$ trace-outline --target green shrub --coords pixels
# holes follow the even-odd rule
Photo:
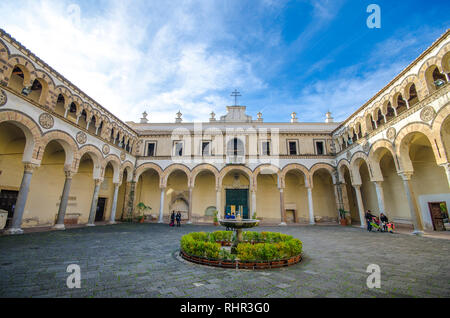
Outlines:
[[[237,248],[237,257],[241,260],[248,261],[260,260],[267,261],[289,258],[297,255],[302,252],[302,242],[289,235],[279,233],[265,232],[258,232],[248,231],[243,233],[243,239],[247,242],[238,244]],[[236,255],[232,254],[227,250],[222,249],[220,244],[215,242],[224,241],[231,241],[234,233],[230,231],[217,231],[212,233],[198,232],[194,232],[183,236],[180,243],[182,251],[192,256],[205,257],[212,259],[219,259],[234,260]],[[257,244],[251,244],[252,242]]]

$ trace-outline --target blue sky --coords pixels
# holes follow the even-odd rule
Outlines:
[[[258,111],[262,112],[265,121],[289,122],[291,112],[296,111],[300,121],[323,121],[325,112],[330,110],[336,120],[343,120],[377,92],[450,27],[450,2],[408,0],[390,1],[338,0],[319,1],[305,0],[292,1],[274,0],[213,0],[191,1],[135,0],[131,1],[107,0],[72,1],[60,0],[2,0],[0,4],[0,26],[98,102],[125,121],[137,121],[145,109],[149,113],[149,122],[173,122],[177,111],[181,110],[185,121],[207,121],[212,110],[219,116],[225,113],[225,106],[233,103],[230,92],[237,88],[242,93],[239,103],[247,106],[247,112],[255,118]],[[367,16],[366,8],[373,2],[381,7],[381,29],[369,29],[366,24]]]

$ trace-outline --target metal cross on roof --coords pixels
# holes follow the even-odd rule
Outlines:
[[[234,107],[235,106],[237,106],[237,97],[243,96],[239,93],[241,92],[239,92],[235,89],[234,93],[233,91],[232,94],[230,96],[234,97],[235,101]]]

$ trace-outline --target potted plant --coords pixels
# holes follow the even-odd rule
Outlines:
[[[341,208],[342,209],[339,209],[340,220],[340,224],[344,226],[346,226],[347,225],[346,214],[349,213],[349,212]]]
[[[138,211],[138,215],[137,218],[136,218],[139,223],[143,223],[145,219],[145,211],[150,210],[151,210],[151,207],[146,205],[142,202],[139,202],[136,207]]]
[[[214,213],[214,225],[217,226],[219,225],[218,218],[218,212],[217,209]]]

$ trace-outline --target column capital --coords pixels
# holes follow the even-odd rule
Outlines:
[[[402,178],[403,181],[407,181],[411,180],[411,175],[412,177],[413,173],[412,171],[403,171],[405,172],[401,172],[397,174]]]
[[[72,179],[75,174],[75,172],[70,170],[66,170],[64,171],[66,179]]]
[[[39,165],[34,163],[26,162],[24,164],[24,172],[34,173],[33,172],[34,170],[39,167]]]
[[[449,162],[445,162],[445,163],[438,164],[441,166],[445,168],[446,169],[450,169],[450,163]]]
[[[120,187],[121,186],[121,182],[117,182],[113,183],[114,187]]]
[[[97,178],[99,179],[94,179],[95,185],[96,186],[100,185],[104,180],[101,178]]]
[[[361,185],[362,184],[352,184],[352,186],[356,189],[360,189]]]

